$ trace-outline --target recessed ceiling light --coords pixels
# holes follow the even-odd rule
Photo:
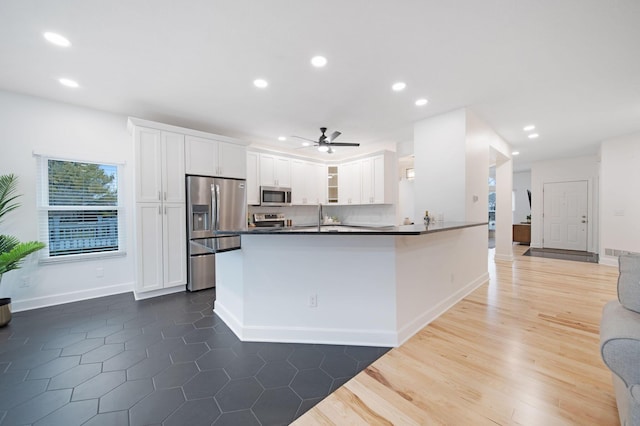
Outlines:
[[[256,87],[261,88],[265,88],[268,86],[268,82],[266,80],[262,79],[255,79],[253,83]]]
[[[329,147],[325,145],[322,145],[318,147],[318,151],[323,152],[327,152],[329,149]]]
[[[520,154],[520,152],[518,151],[513,151],[512,154],[514,156],[516,156]]]
[[[534,139],[539,137],[539,134],[535,133],[531,133],[533,134],[529,134],[528,137],[530,139]]]
[[[533,125],[528,125],[526,126],[522,129],[526,132],[530,131],[535,129],[535,126]]]
[[[286,141],[287,138],[284,136],[279,136],[278,139],[280,141]]]
[[[401,91],[405,89],[406,87],[406,83],[402,82],[397,82],[392,85],[392,90],[395,91]]]
[[[78,88],[79,86],[79,84],[75,81],[70,79],[64,78],[60,78],[59,80],[60,84],[61,84],[67,87],[74,88]]]
[[[423,106],[427,104],[428,102],[428,100],[423,98],[416,100],[415,103],[416,106]]]
[[[306,146],[304,147],[310,146],[310,143],[308,142],[302,142],[302,146]]]
[[[46,40],[55,45],[63,47],[69,47],[71,44],[69,40],[63,36],[59,34],[51,32],[45,32],[43,35]]]
[[[327,60],[325,57],[321,56],[314,56],[311,60],[311,64],[315,67],[323,67],[327,64]]]

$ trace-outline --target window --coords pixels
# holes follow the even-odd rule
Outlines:
[[[82,258],[92,254],[120,253],[124,250],[119,188],[120,167],[116,165],[70,161],[40,157],[40,220],[41,238],[47,245],[44,255],[50,260],[61,259]]]

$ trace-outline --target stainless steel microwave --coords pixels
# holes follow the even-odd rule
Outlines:
[[[287,206],[291,205],[291,188],[283,187],[278,187],[260,186],[260,206]]]

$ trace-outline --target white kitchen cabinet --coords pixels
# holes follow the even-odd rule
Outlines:
[[[260,154],[260,161],[259,165],[260,173],[260,185],[263,186],[286,187],[291,187],[291,159],[270,154]]]
[[[291,177],[292,205],[304,205],[308,203],[308,187],[310,183],[310,177],[308,172],[309,168],[309,164],[305,161],[295,159],[291,161]]]
[[[340,165],[338,171],[339,176],[340,176],[338,193],[339,199],[339,204],[348,205],[361,203],[362,186],[362,166],[361,161],[352,161],[354,162],[345,163]]]
[[[339,166],[335,165],[327,166],[326,175],[326,181],[327,185],[326,194],[327,202],[331,204],[335,204],[339,203],[339,171]]]
[[[362,198],[361,200],[363,204],[388,204],[393,203],[393,166],[392,168],[393,157],[391,153],[386,153],[361,160],[362,166]]]
[[[187,274],[186,265],[186,227],[185,223],[186,207],[184,203],[170,203],[155,202],[151,203],[136,203],[137,270],[136,291],[140,293],[155,290],[186,285]]]
[[[135,132],[136,170],[136,202],[185,202],[184,167],[184,136],[180,134],[141,127],[136,127]]]
[[[248,151],[246,155],[246,162],[247,178],[246,182],[247,194],[247,204],[252,205],[260,205],[259,180],[259,153]]]
[[[218,176],[243,179],[246,179],[246,146],[194,136],[187,136],[185,140],[186,174],[209,176]]]
[[[326,203],[326,167],[324,164],[309,162],[303,160],[293,159],[291,162],[291,177],[292,199],[292,204],[297,205],[316,205],[319,203]]]
[[[327,182],[328,178],[327,171],[327,166],[323,164],[316,163],[312,163],[312,174],[314,183],[314,187],[310,191],[309,198],[313,200],[313,204],[321,203],[322,204],[326,204],[328,200],[327,199]]]
[[[137,293],[152,291],[186,284],[187,277],[186,264],[186,228],[184,135],[157,129],[135,126],[134,131],[136,191],[136,216],[135,220],[137,277],[135,288]]]

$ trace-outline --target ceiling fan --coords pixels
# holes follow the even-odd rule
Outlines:
[[[313,146],[317,146],[319,151],[326,152],[330,154],[334,152],[332,147],[341,146],[346,146],[357,147],[361,144],[357,143],[343,142],[334,142],[334,140],[340,136],[342,132],[334,131],[330,136],[326,136],[327,127],[320,127],[321,135],[317,141],[303,137],[293,135],[292,137],[308,141],[313,143]]]

